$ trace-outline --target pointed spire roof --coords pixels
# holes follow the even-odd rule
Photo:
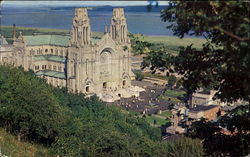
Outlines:
[[[4,35],[3,37],[0,33],[0,45],[8,45],[8,43],[4,37]]]

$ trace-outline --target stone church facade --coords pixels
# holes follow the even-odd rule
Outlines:
[[[26,70],[32,69],[38,77],[42,77],[47,80],[48,83],[59,87],[66,87],[71,92],[80,92],[89,95],[97,94],[103,101],[110,102],[117,100],[123,97],[139,96],[139,92],[143,90],[138,87],[131,85],[131,80],[135,77],[131,69],[131,47],[130,40],[128,36],[127,24],[123,8],[114,8],[109,31],[106,26],[102,38],[92,37],[90,21],[88,17],[87,8],[76,8],[71,33],[70,35],[33,35],[27,36],[20,34],[18,38],[15,37],[15,31],[13,31],[13,45],[1,44],[0,55],[0,60],[1,64],[10,64],[14,66],[21,66]]]

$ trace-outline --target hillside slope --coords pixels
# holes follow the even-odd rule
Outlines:
[[[5,155],[9,157],[43,157],[48,156],[48,150],[42,146],[41,145],[33,144],[26,142],[19,142],[16,137],[3,130],[5,129],[0,128],[0,156],[3,155]]]

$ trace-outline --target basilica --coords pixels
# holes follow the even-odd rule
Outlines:
[[[87,97],[95,94],[104,101],[111,102],[118,100],[123,97],[139,96],[139,92],[144,90],[136,86],[132,86],[130,81],[134,79],[134,75],[131,69],[131,47],[130,40],[128,36],[128,30],[123,8],[114,8],[109,30],[105,25],[105,31],[102,37],[98,38],[92,36],[90,21],[88,15],[87,8],[76,8],[72,24],[72,29],[70,35],[40,34],[27,35],[20,33],[18,37],[16,37],[15,29],[13,29],[13,44],[8,44],[1,36],[0,57],[0,63],[15,66],[22,66],[26,70],[32,69],[38,77],[42,77],[50,84],[57,87],[66,87],[69,92],[84,93]]]

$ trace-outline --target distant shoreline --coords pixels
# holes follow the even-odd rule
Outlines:
[[[63,29],[57,28],[59,29],[55,28],[51,28],[37,27],[32,27],[20,26],[16,26],[17,29],[28,29],[26,30],[30,29],[34,30],[35,29],[45,31],[47,30],[49,32],[47,33],[55,31],[58,32],[59,30],[59,32],[61,31],[67,33],[65,32],[69,32],[71,31],[67,29]],[[151,35],[141,34],[144,36],[155,37],[174,37],[176,36],[162,35]],[[14,26],[8,25],[0,25],[0,27],[12,28]],[[142,33],[131,33],[134,34],[140,34]],[[99,33],[105,33],[103,32],[96,32]],[[95,32],[94,30],[93,32]]]
[[[44,31],[48,31],[48,33],[51,32],[55,31],[56,32],[61,32],[61,31],[65,33],[70,32],[70,30],[66,29],[55,28],[51,28],[37,27],[32,27],[20,26],[16,26],[16,28],[21,29],[35,29]],[[177,36],[165,35],[152,35],[142,34],[143,36],[151,37],[155,38],[160,37],[169,37],[178,38]],[[8,25],[0,25],[0,27],[12,28],[14,26]],[[187,38],[199,38],[197,37],[193,36],[195,37],[184,37]],[[134,34],[140,34],[142,33],[131,33]],[[102,32],[95,32],[97,33],[104,33]],[[92,31],[94,32],[96,31]],[[19,33],[18,31],[17,33]]]

